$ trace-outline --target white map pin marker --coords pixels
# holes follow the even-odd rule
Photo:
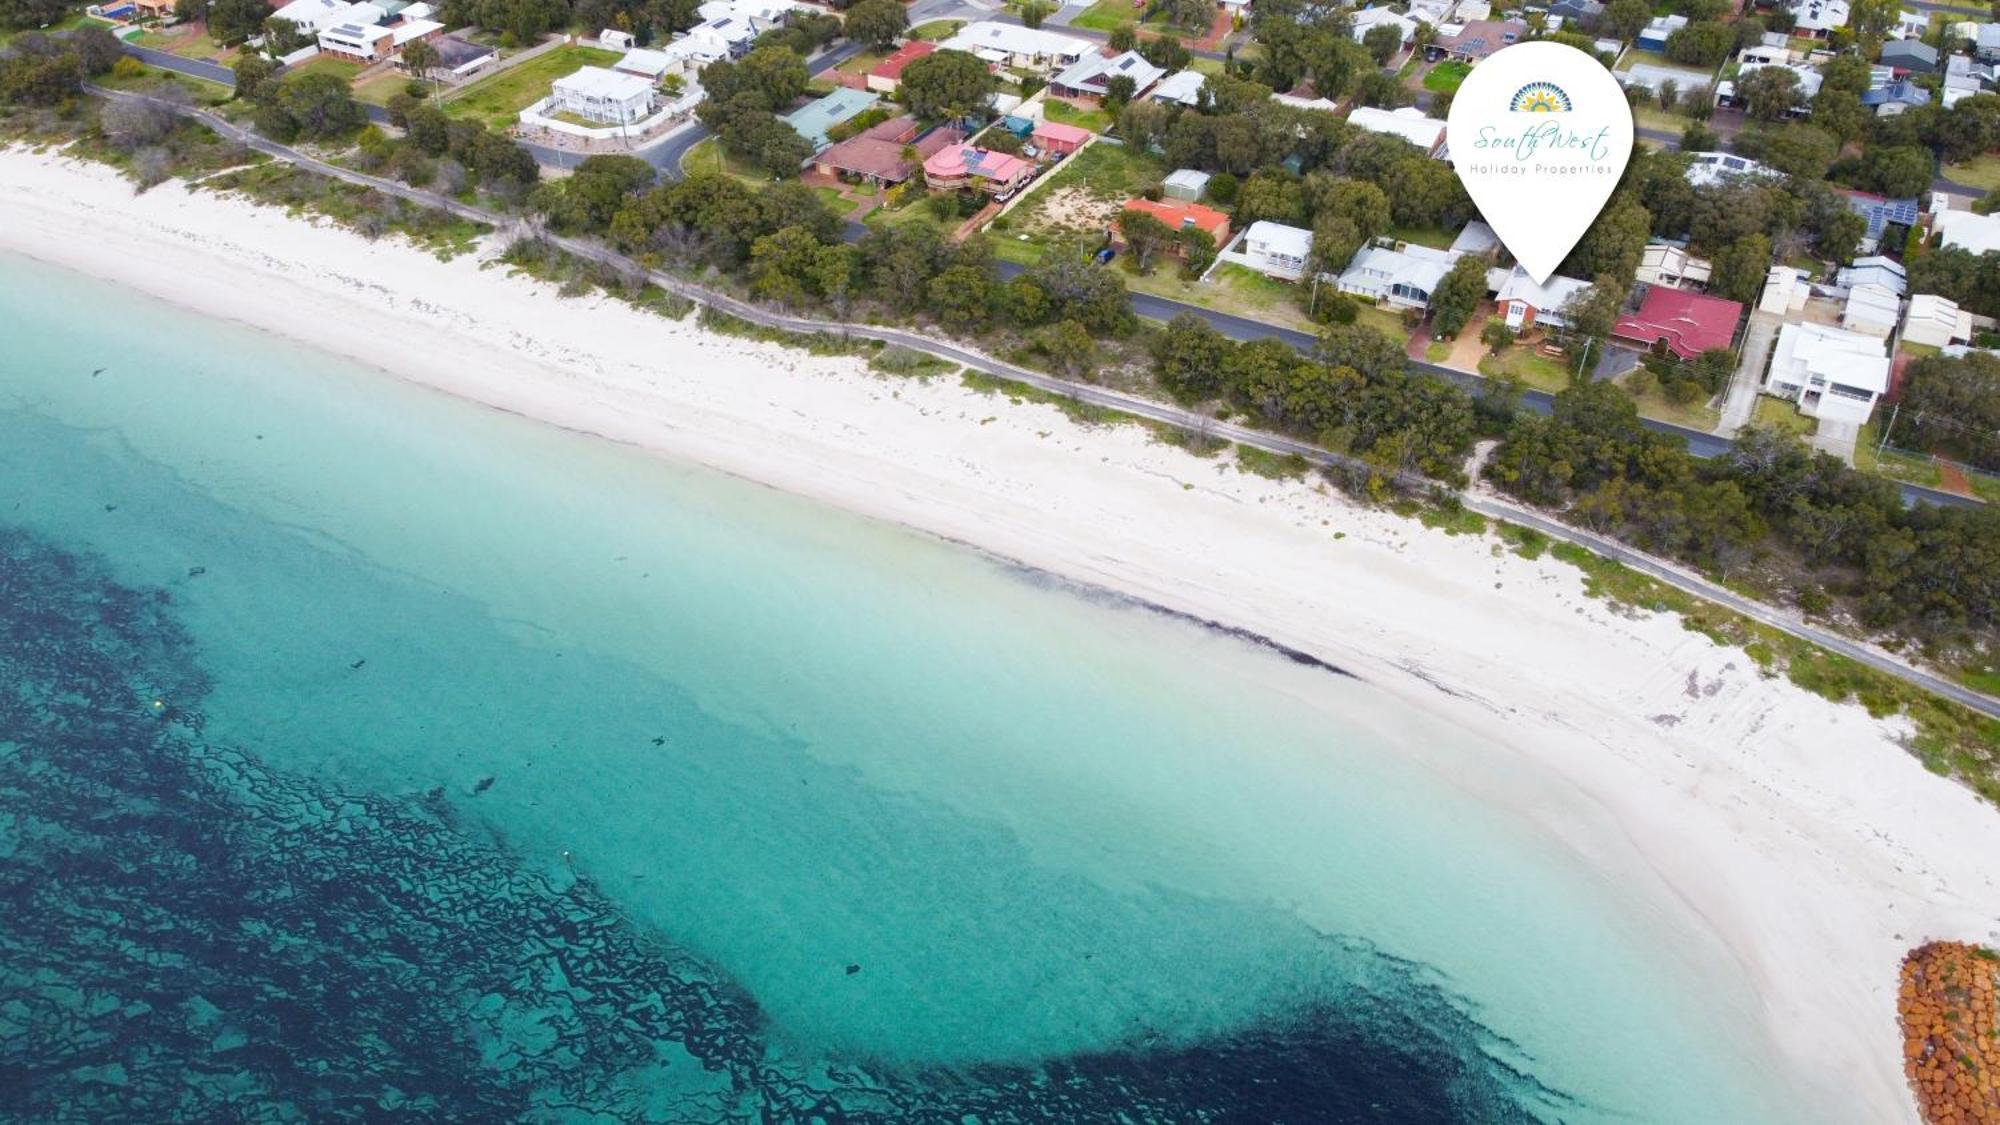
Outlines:
[[[1627,164],[1634,140],[1633,118],[1622,88],[1600,61],[1574,48],[1550,42],[1527,42],[1504,48],[1478,65],[1464,80],[1453,99],[1447,125],[1448,147],[1456,172],[1487,223],[1538,285],[1552,274],[1603,208]]]

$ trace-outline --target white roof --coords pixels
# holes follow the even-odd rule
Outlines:
[[[792,0],[708,0],[698,7],[697,14],[703,22],[737,17],[760,24],[760,31],[785,21],[791,12],[806,7]]]
[[[1615,75],[1623,86],[1641,86],[1648,90],[1657,92],[1669,81],[1675,83],[1677,89],[1691,91],[1704,83],[1704,76],[1673,67],[1644,63],[1635,63],[1626,70]]]
[[[1100,80],[1107,85],[1111,78],[1122,75],[1133,79],[1135,93],[1142,93],[1148,89],[1166,73],[1164,69],[1154,65],[1134,49],[1108,58],[1099,52],[1091,52],[1062,70],[1053,81],[1053,85],[1076,89],[1094,85]]]
[[[949,39],[940,44],[940,49],[952,49],[977,53],[981,50],[996,50],[1009,55],[1043,55],[1063,57],[1077,57],[1096,48],[1091,41],[1053,31],[990,21],[968,23]]]
[[[342,22],[319,28],[318,35],[323,42],[329,40],[371,46],[382,39],[392,39],[395,34],[393,29],[375,24]]]
[[[393,28],[393,45],[400,46],[410,41],[443,29],[443,23],[426,19],[406,19],[402,23]]]
[[[1696,186],[1706,186],[1732,175],[1761,176],[1777,176],[1775,171],[1759,163],[1731,153],[1721,152],[1695,152],[1688,154],[1691,158],[1686,174],[1687,181]]]
[[[1367,246],[1356,252],[1340,279],[1343,285],[1380,278],[1390,285],[1406,285],[1428,294],[1433,292],[1460,255],[1412,244],[1403,244],[1399,246]]]
[[[1900,319],[1901,303],[1897,293],[1882,285],[1864,284],[1851,289],[1843,309],[1842,323],[1851,327],[1867,325],[1880,327],[1885,335]]]
[[[635,49],[625,53],[612,67],[616,70],[657,79],[674,66],[679,60],[673,55],[659,50]]]
[[[1872,285],[1888,289],[1899,296],[1907,290],[1906,273],[1902,264],[1886,256],[1874,255],[1858,258],[1849,266],[1841,268],[1836,277],[1836,284],[1845,287]]]
[[[1823,84],[1823,75],[1815,68],[1802,64],[1767,62],[1743,62],[1739,69],[1737,80],[1755,70],[1768,66],[1777,66],[1792,72],[1797,80],[1797,90],[1800,96],[1806,99],[1810,99],[1818,94]]]
[[[1500,241],[1495,231],[1482,220],[1470,220],[1450,244],[1450,251],[1456,254],[1472,253],[1483,254],[1496,249],[1500,246]]]
[[[1266,220],[1259,220],[1251,224],[1245,233],[1246,245],[1257,245],[1263,250],[1300,258],[1308,257],[1311,249],[1312,234],[1309,230]]]
[[[350,6],[345,0],[293,0],[271,14],[269,18],[285,20],[302,29],[316,29],[337,21],[331,17]],[[382,17],[379,8],[375,17],[364,22],[371,22]]]
[[[1347,119],[1350,124],[1369,131],[1399,136],[1427,152],[1435,148],[1443,138],[1446,123],[1427,116],[1421,109],[1410,107],[1388,110],[1371,107],[1360,107],[1353,110]]]
[[[1845,26],[1849,21],[1850,7],[1848,0],[1796,0],[1791,6],[1796,30],[1829,30]]]
[[[1184,105],[1193,105],[1197,103],[1201,91],[1206,83],[1207,76],[1197,70],[1187,69],[1171,75],[1160,82],[1152,94],[1154,100],[1169,101]]]
[[[1973,211],[1953,211],[1938,212],[1933,219],[1934,228],[1942,237],[1942,245],[1946,247],[1960,247],[1976,255],[2000,249],[2000,215],[1979,215]]]
[[[1289,94],[1277,93],[1272,95],[1272,100],[1280,104],[1296,109],[1331,112],[1339,108],[1337,103],[1323,97],[1307,98]]]
[[[1163,180],[1165,186],[1185,188],[1199,192],[1205,189],[1211,178],[1210,174],[1191,168],[1178,169]]]
[[[1368,8],[1355,14],[1352,18],[1352,36],[1357,41],[1361,41],[1369,30],[1378,26],[1392,26],[1398,28],[1405,43],[1413,36],[1417,27],[1417,21],[1387,8]]]
[[[1928,294],[1918,294],[1911,297],[1905,317],[1905,324],[1928,321],[1949,330],[1952,335],[1959,335],[1963,328],[1969,327],[1969,318],[1954,301],[1940,295]]]
[[[1806,387],[1813,378],[1879,394],[1888,387],[1891,362],[1882,339],[1811,322],[1784,324],[1780,330],[1768,379]]]
[[[415,21],[431,19],[436,13],[436,9],[433,5],[418,0],[418,2],[410,4],[398,13],[399,18],[406,21]]]
[[[646,78],[595,66],[586,66],[569,75],[556,79],[552,84],[555,89],[578,96],[622,101],[641,96],[650,96],[655,85]]]
[[[1679,14],[1655,16],[1642,31],[1642,35],[1648,37],[1664,37],[1687,26],[1689,21],[1687,16]]]
[[[1496,291],[1496,302],[1503,303],[1519,299],[1535,310],[1559,311],[1576,293],[1589,287],[1590,282],[1560,275],[1551,275],[1546,282],[1538,284],[1517,264],[1512,270],[1495,269],[1488,272],[1488,285]]]

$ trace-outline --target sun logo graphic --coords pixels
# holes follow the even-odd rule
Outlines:
[[[1571,101],[1563,89],[1549,82],[1538,81],[1526,84],[1516,91],[1510,102],[1509,109],[1514,112],[1541,113],[1566,113],[1572,109]]]

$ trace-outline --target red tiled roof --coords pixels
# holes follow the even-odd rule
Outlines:
[[[1637,311],[1618,320],[1613,330],[1614,336],[1650,345],[1661,342],[1680,359],[1691,359],[1709,349],[1730,347],[1744,307],[1738,302],[1699,294],[1662,285],[1656,285],[1649,288]]]
[[[1033,130],[1033,137],[1061,143],[1081,144],[1093,135],[1091,131],[1077,126],[1057,122],[1043,121],[1036,124]]]
[[[911,62],[935,51],[938,46],[933,42],[918,40],[908,41],[869,71],[869,76],[898,80],[904,68]]]
[[[1226,213],[1196,203],[1182,202],[1153,201],[1144,199],[1134,199],[1124,204],[1124,210],[1141,212],[1152,216],[1177,231],[1190,226],[1205,231],[1220,244],[1230,218]]]

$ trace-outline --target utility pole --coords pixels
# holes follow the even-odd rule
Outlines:
[[[1885,450],[1891,433],[1899,415],[1900,407],[1900,401],[1892,406],[1892,416],[1890,421],[1884,428],[1878,443],[1878,459]]]

